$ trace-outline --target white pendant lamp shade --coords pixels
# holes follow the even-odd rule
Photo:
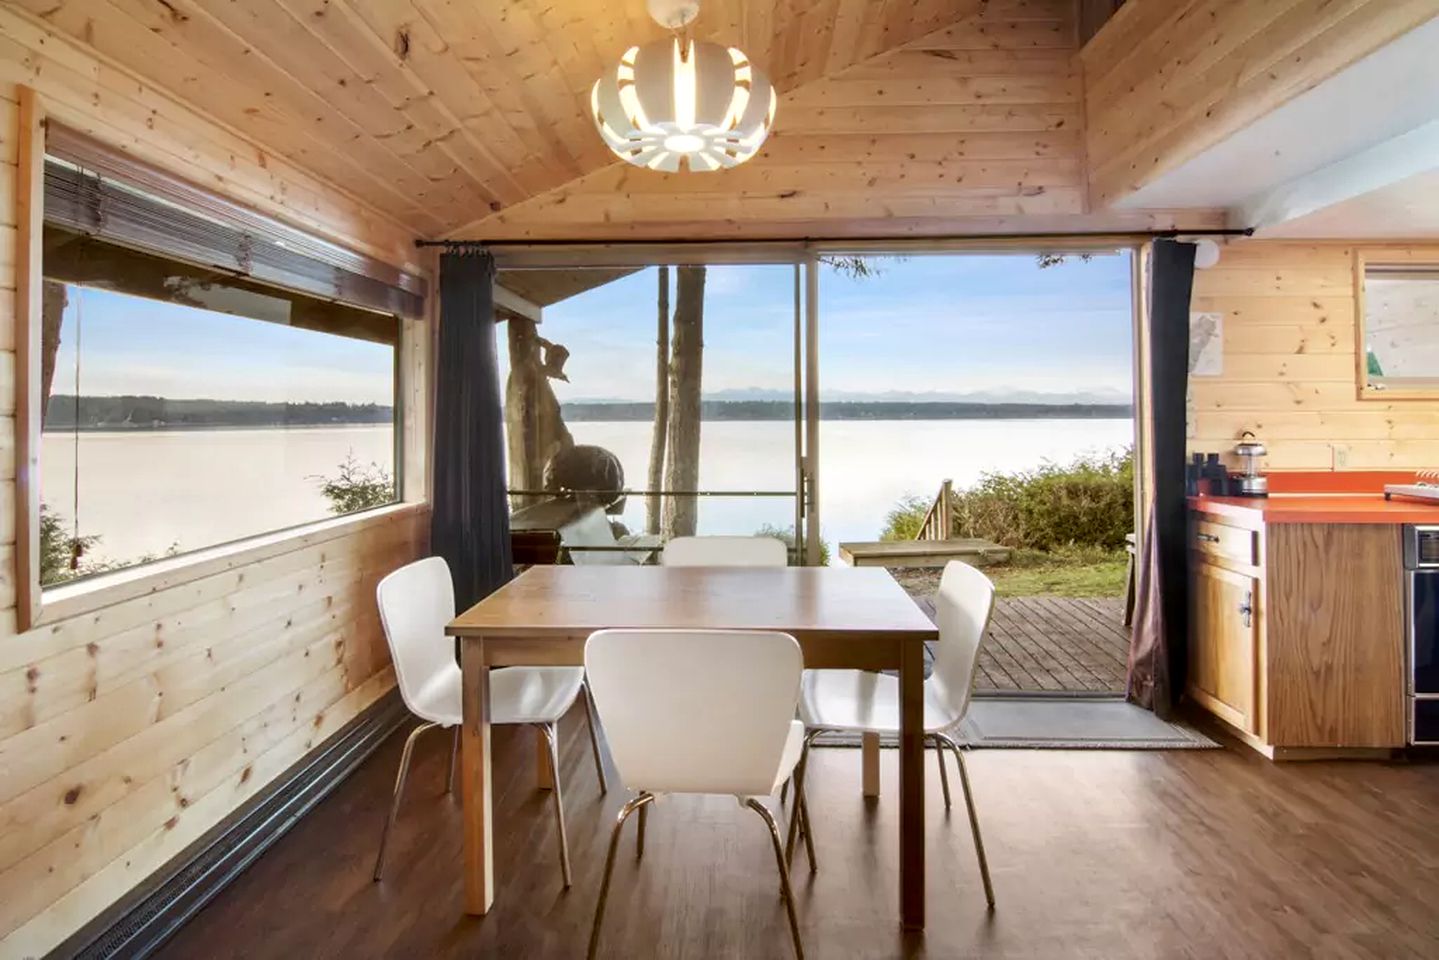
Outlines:
[[[667,172],[677,172],[683,159],[690,171],[709,171],[736,166],[755,155],[773,124],[778,99],[769,81],[740,50],[706,42],[675,38],[628,49],[615,67],[605,72],[591,90],[591,105],[597,128],[612,152],[629,163]]]

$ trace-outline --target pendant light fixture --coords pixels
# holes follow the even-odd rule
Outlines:
[[[708,171],[737,166],[755,155],[773,124],[778,99],[767,77],[738,49],[693,39],[686,28],[698,16],[699,0],[647,0],[650,16],[675,34],[673,38],[627,49],[617,65],[600,76],[591,91],[591,108],[599,134],[614,153],[630,164],[675,173],[683,160],[690,171]]]

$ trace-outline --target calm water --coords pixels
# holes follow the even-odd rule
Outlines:
[[[321,428],[111,432],[79,433],[79,533],[103,538],[91,553],[95,558],[124,559],[165,551],[174,543],[184,550],[196,549],[331,516],[328,502],[319,492],[318,477],[333,474],[349,454],[365,465],[374,462],[393,472],[393,432],[390,426],[365,425]],[[75,516],[76,434],[46,433],[42,445],[42,494],[46,505],[64,517],[68,529]]]
[[[333,473],[347,455],[392,468],[393,446],[390,427],[355,426],[334,428],[92,433],[79,435],[80,533],[103,537],[94,554],[115,559],[165,551],[173,543],[193,549],[328,516],[328,505],[319,492],[317,477]],[[1045,460],[1066,461],[1081,453],[1118,449],[1133,442],[1130,420],[905,421],[823,421],[820,430],[822,533],[828,542],[876,538],[892,505],[907,493],[931,498],[945,477],[963,486],[985,472],[1033,468]],[[703,423],[700,480],[702,489],[794,490],[794,430],[790,423],[715,421]],[[786,528],[794,522],[791,498],[708,498],[700,502],[701,533],[751,533],[765,522]],[[651,425],[639,422],[581,422],[570,425],[576,442],[603,445],[621,458],[631,488],[645,487]],[[68,520],[72,519],[76,439],[70,434],[48,434],[44,437],[42,471],[45,501]],[[635,531],[643,528],[644,502],[632,497],[622,518]]]

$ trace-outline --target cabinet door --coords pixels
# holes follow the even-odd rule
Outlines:
[[[1188,684],[1192,698],[1224,720],[1250,733],[1257,733],[1256,688],[1257,606],[1258,582],[1253,578],[1196,559],[1194,571]]]

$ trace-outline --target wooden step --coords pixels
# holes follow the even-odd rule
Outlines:
[[[983,539],[957,538],[945,540],[868,541],[858,542],[843,542],[839,544],[839,557],[851,566],[920,567],[940,567],[952,559],[981,564],[1006,561],[1011,557],[1012,549]]]

